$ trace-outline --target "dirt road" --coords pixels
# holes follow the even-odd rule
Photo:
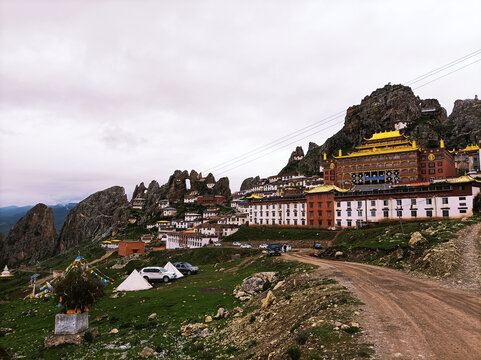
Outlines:
[[[471,359],[481,359],[481,297],[475,293],[444,288],[438,283],[430,280],[414,278],[406,274],[394,270],[363,264],[317,259],[308,254],[313,251],[305,249],[299,252],[286,254],[284,258],[318,265],[323,276],[335,278],[352,290],[365,305],[363,314],[360,322],[366,334],[366,342],[374,344],[377,358],[382,359],[434,359],[438,360]]]

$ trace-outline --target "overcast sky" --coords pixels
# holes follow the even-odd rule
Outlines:
[[[403,83],[481,48],[481,1],[226,1],[53,1],[0,1],[0,206],[77,201],[96,191],[115,185],[124,186],[130,198],[134,185],[155,179],[162,184],[175,169],[204,171],[360,102],[363,97],[388,83]],[[249,176],[275,174],[284,166],[297,143],[306,149],[309,140],[320,144],[343,126],[343,116],[323,127],[289,140],[278,150],[272,149],[252,157],[265,156],[240,167],[247,159],[213,172],[216,178],[229,175],[232,190],[238,190],[242,180]],[[450,114],[454,100],[481,94],[481,61],[414,91],[422,98],[437,98]]]

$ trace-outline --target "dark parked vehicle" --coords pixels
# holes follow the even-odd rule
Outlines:
[[[322,243],[315,243],[314,246],[315,249],[322,249],[323,248],[321,244]]]
[[[177,262],[173,264],[181,273],[185,275],[189,275],[198,273],[199,269],[197,266],[193,266],[190,264],[186,262]]]
[[[267,247],[267,251],[266,256],[280,256],[282,252],[282,244],[269,244]]]

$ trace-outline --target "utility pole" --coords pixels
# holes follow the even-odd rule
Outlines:
[[[399,218],[401,229],[404,236],[404,231],[402,222],[402,218],[400,215]]]

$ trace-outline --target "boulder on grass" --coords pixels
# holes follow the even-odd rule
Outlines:
[[[421,245],[423,245],[427,243],[427,239],[423,237],[421,233],[419,232],[414,232],[412,234],[408,244],[411,248],[415,248]]]

